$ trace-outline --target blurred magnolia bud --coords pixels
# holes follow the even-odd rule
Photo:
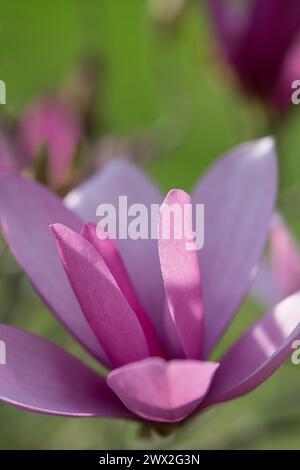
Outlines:
[[[206,0],[207,9],[210,16],[218,47],[221,56],[233,73],[240,88],[251,101],[255,98],[264,106],[274,125],[292,106],[293,82],[300,78],[300,0],[291,0],[285,3],[279,0],[254,0],[250,2],[238,2],[219,0]]]
[[[81,126],[78,118],[74,112],[63,103],[56,98],[48,96],[35,101],[26,109],[21,117],[19,129],[19,140],[20,150],[29,164],[38,159],[44,163],[43,173],[45,174],[46,183],[53,187],[58,187],[63,182],[71,168],[72,162],[75,155],[82,136]]]

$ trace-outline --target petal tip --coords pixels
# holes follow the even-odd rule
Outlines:
[[[257,147],[258,154],[262,154],[262,155],[268,152],[272,152],[275,151],[276,145],[275,139],[274,136],[270,135],[257,140],[256,149]]]
[[[167,202],[168,204],[179,203],[179,204],[184,203],[188,200],[190,199],[190,195],[186,192],[183,190],[179,188],[172,188],[167,194],[164,202]]]
[[[50,231],[54,236],[56,238],[60,236],[64,230],[71,230],[63,224],[59,223],[49,224],[49,229]]]

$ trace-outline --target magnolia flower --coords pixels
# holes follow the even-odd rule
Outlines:
[[[269,377],[289,355],[291,342],[300,335],[300,294],[291,296],[276,306],[243,335],[217,363],[209,360],[210,354],[232,320],[249,288],[267,237],[276,191],[276,161],[273,141],[267,138],[240,146],[219,160],[196,186],[191,196],[178,189],[170,191],[164,200],[159,190],[135,167],[121,160],[109,163],[103,170],[74,190],[63,201],[39,184],[13,175],[1,175],[0,180],[0,214],[3,233],[14,255],[28,275],[41,297],[70,332],[108,370],[107,377],[89,367],[53,343],[12,326],[0,325],[0,339],[6,343],[7,363],[0,367],[0,398],[3,402],[34,412],[75,417],[107,416],[163,422],[176,422],[217,403],[236,398],[249,392]],[[96,234],[96,207],[103,202],[116,205],[120,193],[128,196],[128,203],[162,204],[161,209],[175,202],[181,206],[191,202],[205,204],[205,243],[202,251],[186,251],[184,238],[132,239],[99,239]],[[159,227],[164,222],[160,214]],[[184,223],[191,224],[188,216]]]
[[[252,291],[253,295],[261,304],[269,307],[274,305],[286,297],[300,291],[300,252],[296,241],[288,229],[280,215],[275,214],[272,219],[270,228],[269,241],[269,249],[267,254],[261,263],[259,271],[254,283]]]
[[[291,104],[292,83],[299,78],[300,70],[300,44],[299,40],[300,24],[300,2],[296,0],[291,0],[287,3],[280,0],[249,0],[244,4],[238,5],[234,0],[208,0],[207,4],[210,12],[221,48],[228,62],[237,76],[242,87],[249,93],[258,97],[268,106],[281,110]]]

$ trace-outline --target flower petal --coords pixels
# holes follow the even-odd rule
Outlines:
[[[201,283],[198,256],[195,244],[191,238],[193,228],[192,224],[191,199],[189,195],[180,190],[171,190],[167,196],[160,210],[159,229],[159,239],[158,243],[160,260],[168,304],[170,313],[186,356],[191,359],[200,359],[203,345],[203,306],[201,290]]]
[[[74,291],[86,317],[112,364],[117,367],[126,363],[142,359],[149,356],[149,349],[141,326],[135,314],[130,307],[103,259],[95,248],[84,238],[67,227],[60,224],[56,224],[50,227],[56,239],[62,262]]]
[[[144,310],[135,292],[127,273],[114,240],[110,238],[101,229],[94,224],[85,224],[82,230],[81,235],[92,244],[102,257],[124,296],[132,309],[136,314],[142,327],[148,343],[149,349],[151,355],[164,355],[163,349],[153,325],[147,314]],[[101,230],[104,237],[100,239],[97,234]]]
[[[0,221],[4,237],[17,260],[29,277],[40,295],[54,313],[78,341],[82,344],[97,358],[107,364],[107,359],[104,354],[85,318],[75,297],[61,264],[53,238],[49,232],[49,224],[60,222],[66,223],[75,230],[80,230],[82,225],[78,218],[65,208],[59,199],[52,193],[42,186],[34,182],[11,175],[0,175]]]
[[[95,211],[100,203],[111,203],[118,212],[119,196],[125,194],[128,198],[128,206],[137,203],[146,205],[149,210],[151,204],[161,204],[163,199],[161,193],[147,177],[134,166],[122,160],[115,160],[107,164],[105,168],[70,193],[65,200],[66,205],[87,222],[98,222]],[[127,271],[144,308],[151,316],[158,330],[161,330],[162,318],[161,314],[164,302],[163,285],[158,256],[157,240],[145,239],[131,240],[128,236],[127,239],[117,239],[116,241]],[[145,266],[147,266],[147,277],[145,277]]]
[[[6,351],[6,364],[0,364],[0,401],[4,402],[31,412],[72,417],[83,417],[104,416],[129,418],[130,414],[115,397],[107,386],[104,379],[93,371],[80,361],[56,345],[40,337],[13,327],[5,325],[0,325],[0,339],[4,342]]]
[[[295,241],[280,216],[276,215],[273,219],[272,222],[270,238],[270,250],[272,269],[281,293],[281,299],[282,299],[300,290],[300,253]]]
[[[300,290],[300,253],[295,240],[279,214],[275,214],[272,219],[270,231],[270,247],[268,257],[261,263],[258,274],[253,285],[252,290],[253,295],[264,305],[268,307],[274,306],[278,302]]]
[[[199,405],[207,393],[219,364],[189,360],[175,360],[167,362],[159,358],[150,358],[142,361],[124,366],[111,372],[108,377],[108,384],[125,404],[127,408],[142,418],[154,421],[169,422],[174,422],[182,420],[194,411]]]
[[[209,354],[231,320],[235,312],[250,286],[251,274],[258,263],[267,237],[276,194],[276,163],[274,143],[270,137],[249,143],[240,146],[217,162],[208,172],[195,190],[193,196],[193,203],[201,203],[205,205],[205,240],[204,247],[199,253],[201,270],[205,317],[205,355]]]
[[[251,328],[237,341],[221,361],[212,388],[203,405],[206,406],[215,403],[232,399],[245,394],[258,386],[270,376],[292,352],[291,344],[296,339],[300,339],[300,294],[297,293],[281,302]]]

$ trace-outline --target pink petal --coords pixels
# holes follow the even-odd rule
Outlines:
[[[167,362],[159,358],[151,358],[119,368],[111,372],[108,377],[108,384],[120,398],[127,408],[142,418],[154,421],[176,422],[182,420],[193,412],[199,405],[207,393],[219,364],[210,362],[204,362],[189,360],[175,360]]]
[[[205,204],[205,240],[204,247],[199,253],[202,278],[205,318],[205,356],[210,352],[230,322],[250,286],[252,270],[257,266],[267,238],[269,226],[275,200],[276,188],[276,163],[274,143],[270,137],[261,140],[248,143],[238,147],[217,162],[208,172],[194,191],[193,202]]]
[[[215,403],[232,399],[245,394],[255,388],[268,378],[293,352],[291,345],[294,340],[300,338],[300,294],[298,293],[284,300],[260,320],[239,339],[221,361],[220,367],[216,375],[212,388],[203,405],[204,406]]]
[[[257,298],[262,304],[268,307],[273,306],[281,300],[300,290],[300,254],[296,242],[280,216],[277,214],[273,216],[270,232],[270,247],[268,257],[261,263],[258,274],[252,289],[253,296]]]
[[[161,207],[159,225],[159,239],[158,246],[161,266],[170,314],[174,323],[184,351],[186,356],[191,359],[200,359],[203,345],[203,308],[198,253],[195,249],[195,245],[189,237],[192,229],[192,218],[193,214],[187,210],[191,205],[191,197],[183,191],[177,190],[172,190],[167,196]],[[176,220],[176,215],[170,218],[168,209],[172,207],[181,209],[182,220]],[[169,239],[163,236],[164,227],[169,226]],[[187,249],[192,247],[194,251]],[[193,245],[188,247],[186,244]],[[178,231],[183,233],[175,233]]]
[[[285,225],[281,217],[277,215],[278,216],[273,217],[270,238],[270,251],[272,267],[273,272],[280,290],[282,299],[300,290],[300,253],[295,241]]]
[[[90,242],[99,253],[103,259],[118,285],[121,291],[132,309],[136,314],[142,327],[148,343],[149,349],[151,355],[164,355],[163,350],[158,337],[151,321],[141,305],[126,271],[117,247],[115,241],[102,232],[106,237],[100,239],[97,235],[97,230],[100,231],[100,227],[97,228],[95,224],[85,224],[81,233],[84,238]]]
[[[62,222],[76,230],[80,231],[82,225],[78,218],[65,208],[56,196],[37,183],[11,175],[0,175],[0,221],[4,236],[18,262],[26,272],[39,293],[46,303],[79,342],[83,344],[95,357],[107,363],[107,359],[87,322],[75,297],[61,264],[53,238],[49,232],[49,223]]]
[[[149,209],[151,204],[161,204],[163,199],[161,193],[147,177],[133,165],[120,159],[109,163],[102,170],[69,194],[65,200],[67,206],[82,217],[87,222],[98,222],[96,215],[96,209],[100,203],[112,203],[118,212],[120,194],[128,196],[128,205],[136,203],[145,204]],[[116,241],[127,271],[144,308],[150,314],[159,332],[162,328],[162,312],[164,300],[163,285],[158,256],[157,241],[150,239],[146,240],[140,239],[136,240],[126,239],[117,239]],[[145,277],[145,265],[147,269],[147,277]]]
[[[55,224],[51,228],[56,239],[62,261],[75,293],[87,319],[111,362],[116,367],[134,361],[142,359],[150,355],[145,337],[139,321],[121,292],[116,282],[104,261],[95,248],[84,238],[63,225]]]
[[[0,325],[0,337],[6,346],[6,364],[0,365],[0,400],[4,402],[31,412],[72,417],[84,417],[103,416],[129,418],[130,414],[115,397],[107,386],[103,378],[97,374],[80,361],[59,347],[42,338],[10,326]]]

